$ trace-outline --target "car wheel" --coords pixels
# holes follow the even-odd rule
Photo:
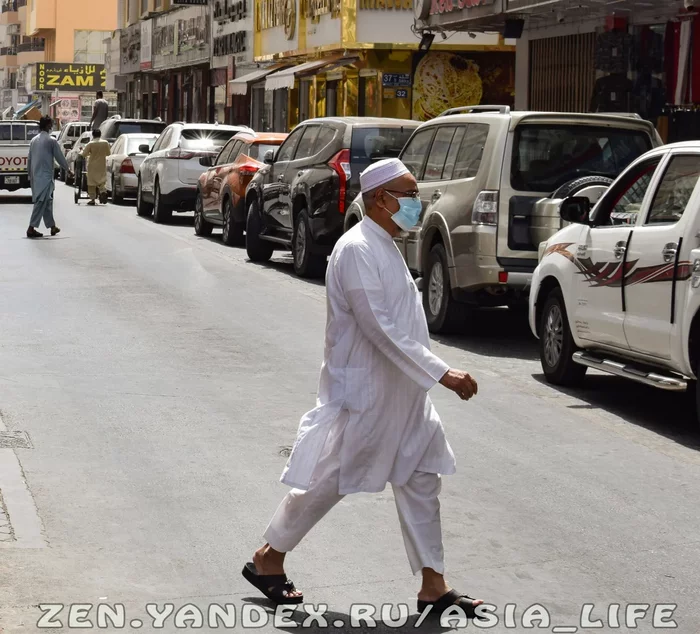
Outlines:
[[[585,375],[587,367],[573,362],[573,354],[578,350],[572,337],[562,292],[557,287],[548,296],[543,309],[539,328],[540,352],[541,364],[547,381],[555,385],[572,386],[581,382]]]
[[[423,292],[423,305],[429,330],[434,333],[445,333],[459,331],[464,328],[469,316],[469,306],[455,300],[452,295],[450,283],[447,255],[443,244],[439,243],[433,246],[428,256],[427,264],[424,268],[425,274]]]
[[[230,197],[227,197],[224,203],[223,212],[223,225],[222,238],[224,243],[229,246],[243,246],[244,242],[244,225],[235,221],[233,206]]]
[[[154,186],[154,197],[153,212],[154,222],[161,224],[169,222],[172,217],[172,209],[166,206],[162,200],[159,183],[157,180]]]
[[[313,253],[314,243],[306,210],[302,209],[299,214],[296,220],[292,242],[295,272],[301,277],[312,278],[320,277],[324,274],[326,262],[326,256]]]
[[[111,197],[112,203],[116,205],[123,203],[123,197],[119,191],[117,185],[114,174],[112,174],[111,183],[112,184]]]
[[[267,262],[272,256],[275,247],[269,242],[260,237],[263,229],[263,221],[256,201],[252,200],[249,206],[248,210],[246,226],[246,249],[249,259],[254,262]]]
[[[207,237],[211,235],[213,230],[213,225],[204,218],[203,211],[203,204],[201,195],[198,191],[195,206],[194,227],[196,236]]]
[[[137,203],[136,207],[138,216],[146,217],[150,216],[153,212],[153,206],[145,202],[143,198],[142,185],[141,179],[138,180],[137,195]]]

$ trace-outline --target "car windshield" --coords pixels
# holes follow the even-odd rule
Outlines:
[[[166,125],[164,122],[119,122],[116,127],[116,138],[124,134],[160,134],[165,129]]]
[[[270,144],[260,143],[250,145],[246,153],[250,158],[257,160],[262,160],[267,152],[271,149],[274,153],[276,151],[280,144]]]
[[[414,129],[413,127],[357,127],[353,129],[351,147],[351,163],[358,166],[360,170],[374,162],[382,159],[398,157],[400,153]]]
[[[230,138],[236,134],[236,131],[228,130],[196,129],[190,128],[182,131],[180,146],[184,149],[191,149],[193,150],[211,148],[222,148]]]
[[[615,179],[631,162],[651,148],[651,139],[644,131],[596,127],[584,125],[548,125],[521,125],[515,132],[511,171],[511,185],[516,191],[552,192],[568,182],[581,177],[597,175]]]
[[[126,149],[126,154],[140,153],[139,149],[140,145],[148,145],[151,150],[156,141],[158,137],[133,137],[128,139]]]

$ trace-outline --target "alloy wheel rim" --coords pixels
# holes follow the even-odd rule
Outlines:
[[[305,256],[306,246],[306,232],[304,220],[300,220],[298,224],[297,231],[295,254],[297,265],[301,265],[303,261]]]
[[[201,200],[198,196],[196,203],[195,217],[194,219],[196,231],[201,231]]]
[[[224,239],[228,239],[230,231],[230,207],[228,201],[224,207],[224,225],[223,227]]]
[[[428,296],[430,310],[434,315],[438,315],[442,305],[444,293],[443,274],[442,262],[436,262],[432,268],[429,281]]]
[[[559,306],[553,305],[550,309],[547,315],[544,332],[544,354],[546,363],[550,367],[555,367],[560,360],[563,346],[563,318]]]

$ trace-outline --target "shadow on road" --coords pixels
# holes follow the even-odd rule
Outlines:
[[[0,205],[6,204],[10,205],[19,204],[32,204],[32,197],[31,193],[23,195],[0,195]]]
[[[331,629],[336,632],[363,632],[384,633],[402,631],[420,631],[429,634],[440,634],[454,629],[441,626],[437,617],[429,616],[416,628],[420,615],[409,613],[406,622],[401,624],[380,621],[381,608],[378,608],[376,616],[371,617],[369,621],[358,619],[358,624],[353,626],[351,622],[351,615],[344,613],[327,610],[321,614],[319,618],[312,616],[302,607],[298,607],[291,613],[292,606],[286,606],[291,609],[277,614],[281,622],[274,625],[275,629],[286,632],[298,630],[306,622],[303,628],[305,632],[319,633],[326,632]],[[242,601],[262,607],[268,614],[268,622],[274,622],[275,614],[275,605],[270,601],[256,597],[246,597]],[[395,619],[400,623],[398,606],[393,606],[391,618]],[[313,608],[320,610],[320,605]]]
[[[432,338],[441,343],[459,348],[467,352],[493,357],[512,358],[523,360],[535,360],[539,358],[537,341],[531,333],[527,319],[527,315],[522,311],[504,309],[486,309],[474,311],[460,333],[447,335],[432,335]]]
[[[674,393],[647,386],[620,377],[589,373],[580,387],[573,389],[557,387],[549,384],[542,374],[532,375],[536,380],[545,385],[560,392],[584,401],[586,405],[570,405],[570,409],[600,409],[613,413],[628,422],[642,427],[692,449],[700,450],[700,426],[696,421],[694,393]]]

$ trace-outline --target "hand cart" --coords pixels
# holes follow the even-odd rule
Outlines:
[[[85,194],[85,198],[89,197],[87,193],[87,182],[85,166],[85,159],[79,154],[75,161],[74,170],[74,200],[77,205],[83,194]]]

